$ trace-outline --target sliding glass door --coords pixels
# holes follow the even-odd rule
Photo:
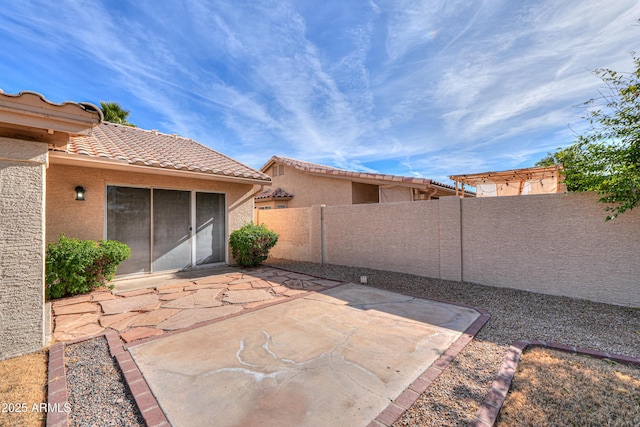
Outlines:
[[[177,270],[191,266],[191,191],[185,191],[167,190],[153,189],[153,258],[152,271]]]
[[[107,186],[106,231],[107,238],[124,242],[131,247],[132,254],[130,259],[122,263],[118,269],[117,275],[176,270],[203,265],[224,262],[226,253],[226,206],[224,194],[191,191]]]
[[[196,195],[196,264],[200,265],[221,262],[225,262],[225,237],[226,233],[224,220],[225,208],[225,198],[223,194],[207,193],[198,192]]]
[[[150,271],[151,235],[151,190],[143,188],[114,187],[110,186],[107,189],[107,210],[106,217],[107,239],[120,241],[126,243],[131,249],[131,257],[119,265],[117,274],[145,273]]]

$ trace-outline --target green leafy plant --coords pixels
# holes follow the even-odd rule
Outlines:
[[[129,258],[131,253],[130,249],[126,244],[112,240],[102,240],[97,242],[92,240],[82,240],[67,238],[63,233],[58,242],[48,244],[45,265],[46,299],[54,299],[74,295],[86,293],[96,288],[107,287],[107,283],[113,278],[120,263]],[[108,286],[111,290],[114,286]]]
[[[600,68],[593,73],[607,85],[599,98],[589,100],[584,104],[588,109],[587,119],[591,127],[582,135],[578,136],[576,143],[570,146],[551,153],[537,164],[543,166],[562,163],[564,167],[565,183],[569,191],[597,191],[601,196],[600,201],[607,205],[605,210],[612,213],[605,218],[611,220],[640,204],[640,57],[632,53],[634,70],[626,73]]]
[[[267,259],[269,251],[277,242],[279,236],[274,232],[269,230],[263,225],[257,225],[250,223],[231,233],[229,243],[232,249],[232,255],[240,266],[245,267],[252,267]]]

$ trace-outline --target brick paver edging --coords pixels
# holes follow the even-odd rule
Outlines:
[[[481,314],[444,353],[415,380],[408,387],[401,395],[388,405],[367,427],[386,427],[391,426],[394,422],[400,418],[402,414],[412,406],[418,398],[449,365],[462,350],[473,340],[475,336],[490,319],[490,315],[487,311],[464,304],[451,303],[449,304],[472,308]],[[422,297],[420,298],[429,300],[430,299]]]
[[[64,408],[68,401],[66,375],[64,359],[64,343],[59,342],[52,345],[49,350],[48,373],[48,392],[47,401],[50,406],[58,408]],[[46,427],[68,427],[68,413],[61,410],[54,412],[47,412],[46,423]]]
[[[156,399],[129,352],[125,350],[117,332],[109,328],[105,333],[111,355],[115,358],[125,379],[131,393],[135,400],[139,410],[143,417],[147,427],[171,427],[164,413],[161,409]]]
[[[493,426],[503,405],[516,372],[518,363],[524,350],[528,348],[540,347],[574,354],[588,356],[601,359],[608,359],[618,363],[637,366],[640,366],[640,358],[614,354],[609,353],[596,350],[580,348],[567,345],[536,340],[531,341],[527,340],[517,340],[511,345],[495,378],[491,386],[477,412],[475,418],[470,425],[470,427],[488,427]]]
[[[168,420],[160,408],[155,397],[149,387],[131,356],[124,348],[116,331],[108,328],[104,333],[67,342],[59,342],[52,345],[49,351],[48,390],[48,402],[50,406],[60,408],[55,412],[47,412],[46,427],[69,427],[68,413],[62,410],[68,402],[68,397],[64,353],[65,345],[75,344],[102,336],[107,340],[111,356],[115,359],[143,418],[148,427],[170,427]]]

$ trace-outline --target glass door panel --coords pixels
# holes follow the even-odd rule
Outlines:
[[[150,271],[150,240],[151,202],[150,189],[107,186],[107,239],[122,241],[131,248],[131,257],[120,264],[117,271],[118,275],[146,272]]]
[[[206,193],[197,192],[196,195],[196,264],[199,265],[221,262],[225,262],[225,198],[224,194]]]
[[[176,270],[191,266],[190,223],[190,210],[191,191],[162,190],[153,189],[153,254],[152,271]]]

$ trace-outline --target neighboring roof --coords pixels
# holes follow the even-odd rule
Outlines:
[[[448,189],[454,190],[454,186],[423,178],[401,176],[386,174],[350,171],[313,163],[298,160],[280,156],[272,156],[260,170],[264,172],[268,171],[272,163],[280,163],[308,173],[326,175],[330,177],[343,178],[352,178],[358,180],[373,180],[392,185],[400,185],[398,184],[421,186],[436,186]]]
[[[205,146],[193,140],[175,135],[164,134],[153,130],[144,130],[136,127],[114,124],[106,122],[93,129],[92,135],[88,136],[72,137],[67,146],[66,153],[79,156],[125,162],[131,165],[143,166],[168,170],[174,170],[263,181],[271,181],[269,176]]]
[[[489,172],[484,172],[471,174],[453,175],[448,177],[454,181],[463,183],[467,185],[475,186],[479,182],[488,182],[499,183],[513,181],[523,181],[557,177],[562,176],[558,173],[563,169],[563,164],[546,167],[535,167]]]
[[[255,199],[263,199],[284,200],[289,200],[293,198],[293,194],[287,192],[280,187],[274,189],[269,189],[262,192],[255,196]]]

